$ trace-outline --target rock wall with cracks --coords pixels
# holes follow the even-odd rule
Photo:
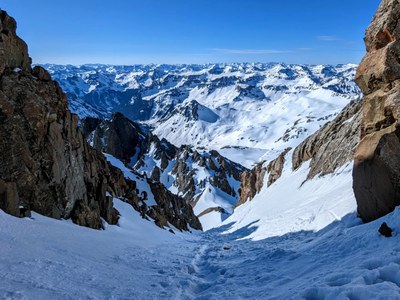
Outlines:
[[[57,82],[53,81],[47,71],[40,67],[31,68],[27,45],[16,35],[16,21],[4,11],[0,9],[0,209],[17,217],[27,216],[31,210],[53,218],[70,218],[77,224],[97,229],[102,228],[102,219],[111,224],[118,223],[118,213],[112,202],[113,196],[118,197],[129,203],[144,216],[149,216],[160,226],[171,224],[182,230],[188,230],[189,226],[195,229],[201,229],[201,225],[189,205],[169,194],[167,190],[150,183],[151,188],[157,191],[157,205],[148,207],[138,195],[135,182],[125,178],[121,171],[108,163],[102,153],[90,147],[78,127],[78,117],[70,113],[66,97]]]
[[[365,222],[374,220],[392,211],[400,202],[400,132],[398,118],[400,106],[400,22],[400,2],[396,0],[383,0],[366,32],[365,41],[367,52],[357,71],[356,81],[364,93],[363,110],[360,139],[354,158],[355,162],[353,173],[353,186],[358,206],[358,213]]]

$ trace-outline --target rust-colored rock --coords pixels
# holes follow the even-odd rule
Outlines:
[[[264,178],[267,171],[266,167],[264,166],[265,162],[261,162],[255,166],[252,170],[241,173],[241,185],[239,190],[240,198],[236,206],[242,205],[249,200],[253,199],[256,194],[260,192],[263,186],[264,182]]]
[[[361,63],[357,72],[357,82],[365,95],[363,102],[363,113],[361,129],[361,140],[358,145],[354,157],[355,161],[353,173],[353,186],[358,206],[358,213],[364,221],[372,221],[392,211],[400,202],[400,132],[398,118],[400,103],[400,66],[399,62],[400,48],[399,40],[400,34],[400,4],[398,0],[383,0],[371,24],[366,32],[365,41],[368,52]]]
[[[364,39],[366,46],[367,52],[372,52],[380,49],[386,46],[390,43],[398,39],[400,35],[400,24],[398,23],[398,19],[400,15],[400,4],[398,0],[383,0],[374,17],[372,23],[369,27],[367,31]]]
[[[239,191],[240,198],[236,206],[241,205],[248,201],[250,201],[254,198],[256,194],[260,192],[264,185],[264,180],[267,174],[269,174],[267,184],[269,186],[279,179],[282,174],[285,162],[285,157],[287,153],[292,149],[287,147],[275,160],[270,161],[267,166],[265,161],[257,164],[252,170],[248,171],[242,173],[241,178],[241,183]]]
[[[268,186],[269,186],[275,182],[281,177],[284,166],[286,153],[287,154],[291,149],[292,148],[287,148],[274,160],[269,163],[267,167],[267,171],[269,174],[267,185]]]

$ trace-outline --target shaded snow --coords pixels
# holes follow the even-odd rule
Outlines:
[[[253,200],[238,208],[232,216],[224,221],[224,225],[203,233],[185,234],[178,232],[174,235],[141,218],[129,205],[114,199],[114,204],[121,214],[119,226],[106,226],[106,230],[98,231],[77,226],[68,221],[61,221],[47,218],[34,213],[31,219],[18,219],[0,212],[0,242],[2,253],[0,257],[0,298],[59,299],[93,298],[98,299],[292,299],[397,299],[400,292],[400,208],[382,219],[364,225],[355,215],[355,202],[351,187],[351,164],[345,166],[335,174],[317,178],[303,184],[309,167],[305,164],[297,171],[293,173],[287,165],[281,178],[269,188],[264,188]],[[394,237],[386,238],[378,234],[378,228],[384,220],[394,229]],[[211,212],[204,217],[211,223],[222,217]]]
[[[128,205],[115,199],[115,205],[122,215],[118,226],[107,226],[103,232],[77,226],[68,221],[59,221],[34,214],[32,219],[18,219],[0,212],[0,244],[2,248],[0,259],[0,299],[74,299],[78,298],[113,299],[282,299],[302,298],[311,299],[397,299],[400,291],[400,249],[399,245],[400,209],[380,220],[364,225],[352,213],[320,230],[291,232],[257,241],[241,239],[257,231],[257,226],[249,225],[227,234],[220,234],[232,224],[201,234],[172,234],[143,219]],[[395,235],[391,238],[385,238],[376,233],[382,220],[394,228]]]
[[[106,230],[98,231],[77,226],[68,221],[61,221],[47,218],[34,213],[31,219],[18,219],[0,212],[0,298],[59,299],[93,298],[98,299],[281,299],[397,299],[400,292],[400,208],[382,219],[364,225],[355,215],[355,202],[351,187],[351,164],[344,167],[335,174],[317,178],[303,184],[309,167],[305,164],[297,171],[293,173],[287,165],[281,178],[269,188],[265,188],[251,201],[239,207],[231,217],[225,220],[223,226],[202,233],[186,234],[180,233],[172,234],[143,219],[129,205],[114,199],[114,204],[121,214],[119,226],[106,226]],[[378,234],[378,228],[384,220],[394,229],[394,237],[386,238]],[[211,223],[222,217],[211,212],[204,217]],[[128,170],[121,169],[130,177]],[[115,165],[120,164],[111,158]]]
[[[356,203],[352,187],[352,163],[347,164],[334,174],[319,177],[306,181],[309,162],[305,163],[294,173],[291,169],[291,162],[292,150],[286,156],[286,160],[281,178],[269,187],[265,184],[261,191],[250,201],[236,208],[234,214],[226,220],[224,224],[236,222],[227,232],[231,232],[251,224],[257,229],[246,237],[258,240],[273,236],[304,230],[319,230],[335,221],[339,220],[349,213],[356,211]]]

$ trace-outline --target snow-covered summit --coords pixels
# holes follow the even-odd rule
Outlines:
[[[144,122],[151,126],[160,138],[165,138],[177,146],[184,144],[218,150],[227,157],[249,167],[262,156],[271,160],[284,149],[296,145],[331,119],[351,100],[360,96],[360,91],[353,81],[357,65],[290,65],[273,63],[265,64],[237,64],[175,65],[144,65],[126,66],[92,65],[73,66],[45,65],[55,80],[59,81],[68,97],[71,110],[81,117],[89,116],[103,118],[111,117],[112,112],[121,112],[132,120]]]

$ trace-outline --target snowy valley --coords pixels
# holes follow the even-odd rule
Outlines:
[[[0,299],[320,299],[400,299],[400,201],[400,137],[398,119],[400,93],[399,30],[400,3],[396,0],[384,0],[366,34],[367,55],[359,65],[303,65],[272,63],[246,63],[170,65],[32,65],[26,44],[16,35],[16,22],[4,10],[0,11]]]
[[[109,66],[99,65],[67,66],[45,65],[67,93],[71,110],[80,116],[89,141],[95,148],[124,159],[106,145],[117,136],[119,143],[114,148],[131,148],[124,158],[135,171],[162,183],[171,192],[181,196],[193,206],[195,214],[199,217],[204,229],[210,229],[220,225],[232,213],[240,198],[241,174],[261,162],[270,162],[287,149],[293,148],[329,121],[333,120],[346,105],[359,100],[361,93],[353,80],[357,66],[353,65],[325,66],[270,64],[216,64],[212,65],[191,65]],[[121,136],[118,132],[126,132],[129,121],[117,113],[121,113],[132,122],[135,132]]]

